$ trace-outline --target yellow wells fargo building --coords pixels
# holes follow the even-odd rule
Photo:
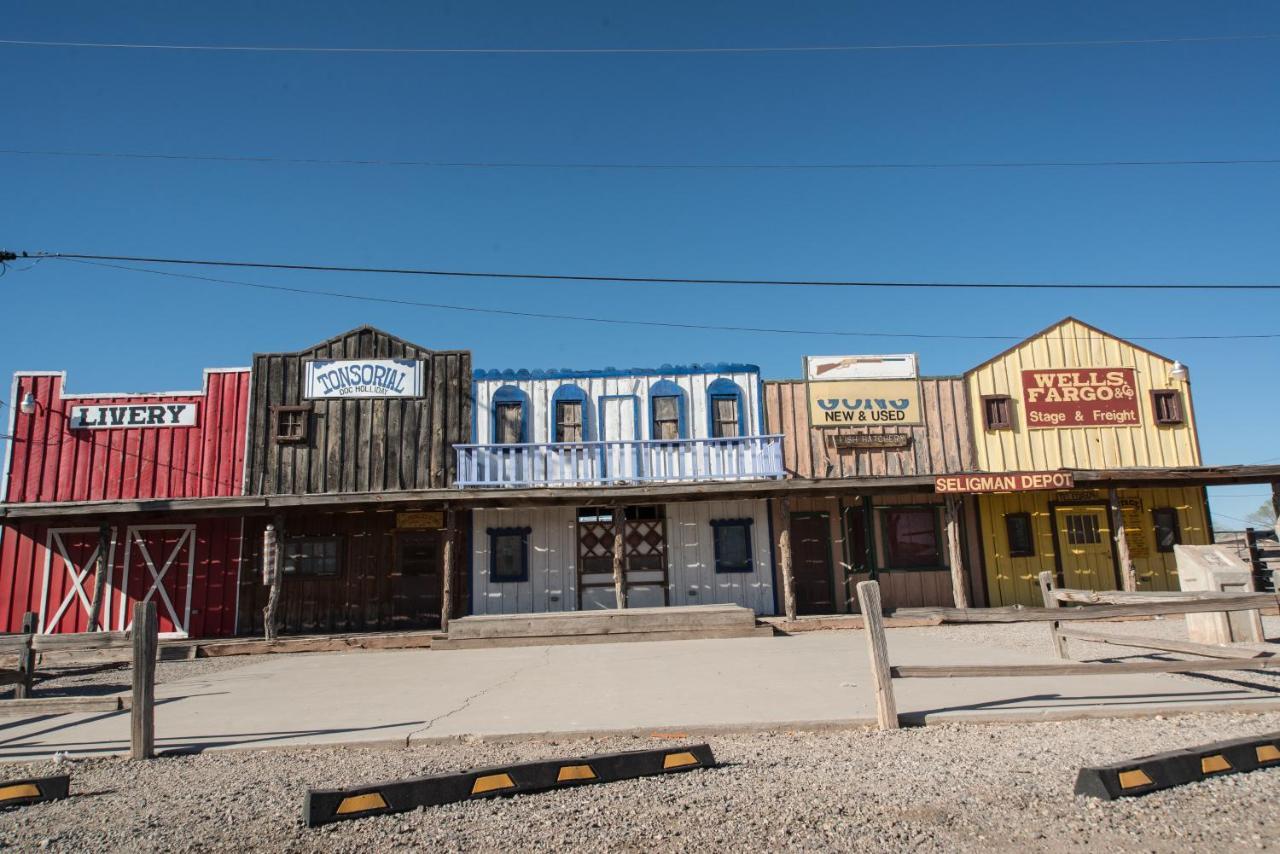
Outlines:
[[[977,495],[987,593],[989,605],[1041,604],[1038,573],[1053,570],[1064,587],[1098,589],[1179,590],[1172,545],[1211,543],[1205,488],[1166,479],[1170,470],[1202,466],[1187,373],[1177,362],[1156,354],[1069,317],[965,373],[979,469],[982,473],[1072,471],[1076,477],[1073,489],[989,492]]]

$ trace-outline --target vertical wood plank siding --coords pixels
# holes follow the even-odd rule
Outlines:
[[[256,354],[253,361],[252,406],[246,464],[246,493],[252,495],[305,494],[439,488],[453,485],[455,462],[452,446],[469,440],[471,416],[471,357],[467,351],[433,352],[372,328],[362,327],[306,350],[293,353]],[[307,401],[304,397],[305,362],[314,359],[363,359],[416,359],[424,362],[424,396],[419,398],[354,399]],[[272,437],[272,407],[311,404],[308,440],[293,444],[277,444]]]
[[[921,378],[924,424],[910,427],[893,426],[820,428],[809,426],[806,383],[799,381],[766,382],[764,387],[766,432],[784,434],[784,463],[788,476],[799,478],[831,478],[941,474],[975,470],[975,459],[970,417],[963,379],[956,377]],[[835,449],[831,436],[877,434],[907,433],[911,438],[906,449]],[[892,595],[885,591],[885,602]]]

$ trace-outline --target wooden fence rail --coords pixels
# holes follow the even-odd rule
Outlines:
[[[32,697],[38,655],[47,652],[56,652],[131,649],[131,756],[136,759],[154,757],[154,707],[155,665],[159,650],[157,609],[154,601],[135,604],[133,631],[44,635],[35,633],[37,615],[29,613],[24,616],[22,634],[0,636],[0,655],[17,655],[18,668],[0,669],[0,685],[15,685],[15,699],[0,702],[0,714],[33,714],[66,713],[81,711],[118,710],[122,705],[119,698],[59,697]]]
[[[862,612],[880,730],[899,727],[892,685],[893,678],[983,678],[1029,676],[1089,676],[1149,673],[1194,673],[1224,671],[1280,671],[1280,659],[1265,651],[1134,636],[1111,635],[1059,625],[1064,621],[1097,621],[1124,617],[1254,610],[1278,605],[1277,594],[1215,593],[1146,594],[1130,592],[1102,592],[1054,589],[1047,573],[1040,578],[1047,608],[986,609],[988,617],[984,622],[1049,622],[1055,647],[1062,658],[1067,658],[1065,642],[1068,638],[1200,655],[1210,660],[1151,661],[1110,663],[1096,662],[1066,662],[1050,664],[976,665],[890,665],[878,584],[867,580],[856,585]],[[1100,604],[1083,607],[1062,607],[1063,602],[1078,603],[1087,596]],[[929,609],[930,613],[970,612],[960,609]],[[1105,604],[1116,600],[1125,604]]]

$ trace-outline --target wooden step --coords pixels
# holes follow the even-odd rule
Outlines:
[[[756,623],[753,610],[735,605],[706,605],[699,606],[580,611],[527,614],[468,616],[450,621],[448,640],[601,635],[643,633],[660,633],[722,629],[753,629]]]
[[[558,645],[714,639],[764,637],[774,637],[774,629],[768,625],[754,626],[748,628],[732,627],[655,632],[634,632],[587,635],[576,634],[568,635],[476,638],[436,640],[432,646],[432,651],[439,651],[534,646],[554,646]]]

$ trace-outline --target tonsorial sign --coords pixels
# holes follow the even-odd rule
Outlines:
[[[69,424],[71,429],[98,429],[196,426],[197,404],[192,402],[185,403],[92,405],[73,406],[71,410]]]
[[[982,493],[1069,489],[1074,486],[1073,474],[1069,471],[1051,471],[1047,472],[1014,472],[983,474],[966,474],[936,477],[934,487],[936,493]]]
[[[408,398],[422,396],[423,374],[421,361],[400,359],[366,359],[362,360],[315,360],[306,362],[304,397],[308,399],[374,398]]]

